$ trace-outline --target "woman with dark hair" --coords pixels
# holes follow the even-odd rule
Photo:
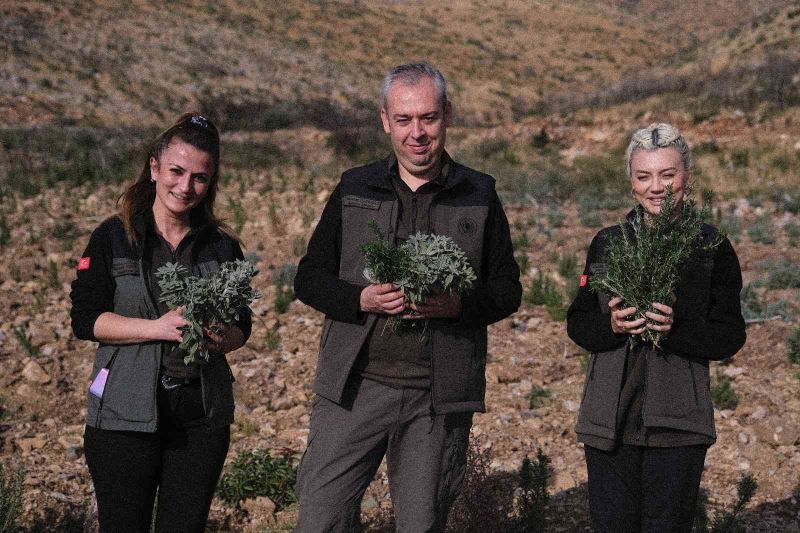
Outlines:
[[[569,338],[592,353],[576,429],[578,440],[584,444],[587,466],[590,509],[594,531],[611,533],[638,532],[691,532],[707,447],[715,442],[714,412],[709,387],[709,361],[730,358],[744,345],[746,334],[740,307],[741,273],[738,259],[728,239],[720,239],[717,229],[703,224],[694,253],[681,268],[679,282],[669,302],[652,302],[648,310],[626,305],[620,297],[592,291],[587,279],[606,271],[604,262],[609,239],[623,231],[619,225],[600,230],[591,243],[579,291],[568,312],[567,323]],[[634,132],[626,153],[626,166],[633,196],[638,205],[627,217],[626,234],[633,235],[632,223],[658,216],[672,187],[676,218],[681,213],[677,208],[688,190],[692,162],[689,147],[680,132],[670,124],[654,124]],[[660,349],[647,342],[629,343],[630,336],[642,334],[647,330],[661,332]],[[636,318],[638,311],[644,311],[644,317]]]
[[[169,310],[161,301],[155,271],[167,262],[180,263],[196,276],[210,276],[222,263],[243,257],[239,243],[213,213],[219,174],[220,150],[219,133],[212,122],[199,114],[188,113],[156,138],[138,178],[118,199],[119,214],[107,219],[92,234],[72,285],[72,326],[77,338],[99,342],[89,392],[84,448],[98,503],[100,529],[104,532],[149,532],[155,496],[158,491],[155,531],[202,531],[229,446],[229,426],[233,420],[232,375],[224,354],[242,346],[250,334],[251,320],[247,313],[236,325],[224,326],[218,335],[208,333],[209,363],[184,364],[184,353],[178,347],[182,334],[179,328],[187,324],[180,310]]]

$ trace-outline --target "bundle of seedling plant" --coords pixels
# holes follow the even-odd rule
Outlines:
[[[406,306],[423,303],[429,295],[447,292],[463,295],[471,288],[476,277],[466,255],[451,238],[443,235],[417,233],[411,236],[403,243],[395,245],[384,239],[377,225],[374,221],[369,225],[376,235],[376,239],[362,246],[366,265],[364,276],[371,283],[392,283],[403,290]],[[399,317],[389,317],[385,326],[394,332],[398,332],[402,322]]]
[[[244,313],[249,312],[249,305],[260,296],[251,286],[251,281],[259,271],[252,262],[241,260],[221,263],[219,270],[208,278],[204,278],[190,275],[186,267],[176,263],[167,263],[156,271],[161,292],[160,300],[171,309],[184,308],[183,315],[188,324],[182,327],[182,340],[179,346],[185,352],[184,361],[187,365],[193,362],[205,363],[209,361],[210,355],[207,345],[205,331],[220,335],[223,325],[229,325],[239,320]]]
[[[698,211],[695,201],[687,199],[675,206],[674,193],[670,185],[659,215],[649,216],[641,206],[637,207],[630,223],[620,222],[620,233],[608,238],[603,260],[606,270],[589,277],[590,288],[623,299],[622,308],[634,306],[637,312],[627,320],[645,319],[651,323],[656,323],[645,316],[646,310],[662,314],[652,306],[653,301],[672,306],[674,299],[674,291],[679,283],[682,269],[690,258],[701,250],[711,250],[722,242],[721,236],[709,242],[702,242],[701,231],[703,221],[709,218],[710,210],[710,193],[704,194],[704,206]],[[631,336],[631,343],[648,342],[657,347],[665,332],[646,329],[643,333]]]

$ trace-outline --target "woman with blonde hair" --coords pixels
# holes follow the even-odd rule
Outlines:
[[[213,495],[228,450],[233,412],[232,375],[224,354],[242,346],[250,334],[251,324],[249,313],[217,335],[208,334],[208,347],[212,356],[208,364],[184,364],[184,352],[178,348],[185,322],[180,310],[170,310],[159,300],[158,268],[168,262],[180,263],[196,276],[209,276],[218,270],[220,263],[243,258],[238,240],[229,233],[214,212],[219,173],[220,153],[219,133],[213,123],[201,115],[189,112],[155,139],[139,177],[118,200],[119,213],[103,222],[92,234],[72,285],[72,326],[77,338],[98,342],[89,390],[85,436],[85,452],[97,499],[101,532],[149,532],[156,490],[158,494],[155,531],[203,532]]]
[[[595,532],[690,532],[707,448],[715,442],[714,413],[710,391],[709,362],[731,357],[744,345],[746,334],[740,307],[741,273],[738,259],[728,239],[722,239],[717,246],[702,246],[719,240],[718,230],[704,223],[694,252],[680,270],[680,281],[670,301],[652,302],[648,310],[626,305],[619,296],[592,291],[588,279],[606,271],[604,262],[609,239],[623,231],[619,224],[599,231],[590,245],[579,291],[567,314],[568,334],[573,341],[592,353],[576,429],[578,440],[584,444],[587,465],[590,509]],[[689,189],[692,160],[689,147],[678,129],[668,124],[653,124],[634,133],[626,152],[626,168],[636,206],[627,216],[625,232],[633,236],[632,222],[643,219],[645,224],[665,207],[669,187],[673,190],[675,217],[680,216],[678,207]],[[630,336],[642,334],[647,330],[662,332],[659,347],[647,342],[629,343]]]

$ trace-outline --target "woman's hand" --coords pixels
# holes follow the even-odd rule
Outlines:
[[[207,346],[210,352],[225,353],[236,350],[244,344],[244,335],[240,328],[234,325],[223,324],[217,327],[218,333],[216,334],[210,331],[205,332],[207,339]]]
[[[415,313],[403,315],[403,319],[453,318],[459,315],[461,308],[461,300],[459,295],[448,292],[432,295],[426,298],[424,302],[417,304],[412,304],[408,307]]]
[[[174,310],[171,310],[157,319],[152,321],[152,327],[151,336],[152,340],[160,340],[176,342],[181,342],[182,338],[182,333],[178,328],[189,324],[183,317],[183,306]]]
[[[673,322],[673,308],[664,304],[653,302],[652,306],[661,313],[657,313],[649,310],[644,315],[654,322],[648,322],[646,326],[650,330],[662,332],[667,332],[671,330],[671,326]]]
[[[368,286],[363,289],[360,295],[360,308],[362,312],[379,313],[393,315],[401,313],[405,309],[404,300],[404,294],[398,287],[391,283],[384,284],[373,284]]]
[[[636,313],[636,307],[629,307],[622,309],[619,307],[622,302],[622,298],[618,297],[614,297],[609,301],[608,305],[611,310],[611,323],[612,331],[617,334],[640,334],[644,332],[647,327],[645,317],[634,320],[628,320],[626,319]]]

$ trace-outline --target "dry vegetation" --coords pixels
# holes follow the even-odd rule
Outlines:
[[[679,125],[695,148],[698,186],[716,191],[715,220],[733,239],[744,271],[749,341],[740,354],[715,369],[720,401],[739,402],[717,412],[719,441],[710,451],[703,483],[710,496],[710,513],[731,506],[740,475],[751,472],[762,484],[743,518],[748,531],[797,531],[800,440],[800,369],[788,359],[800,314],[800,124],[798,63],[800,8],[790,2],[708,2],[700,17],[690,1],[667,13],[638,2],[540,2],[452,2],[433,5],[373,1],[257,3],[230,1],[213,4],[176,3],[168,10],[146,3],[0,2],[0,300],[7,311],[0,332],[0,462],[26,468],[23,523],[28,530],[80,531],[91,518],[91,486],[82,455],[83,404],[94,346],[72,339],[68,319],[68,284],[90,231],[110,213],[124,181],[138,171],[147,139],[180,111],[193,107],[216,116],[224,128],[222,210],[261,269],[254,333],[247,346],[229,357],[236,375],[237,412],[231,455],[258,448],[298,457],[307,436],[310,390],[322,316],[290,298],[286,284],[340,171],[386,153],[385,139],[377,129],[376,99],[381,72],[393,63],[426,56],[439,63],[449,78],[459,118],[447,142],[454,157],[495,175],[506,205],[527,294],[517,314],[491,328],[487,414],[476,416],[477,476],[504,496],[524,456],[543,448],[552,461],[547,531],[583,531],[587,525],[584,460],[573,431],[585,356],[565,335],[562,319],[589,241],[599,226],[615,223],[630,208],[620,158],[630,128],[663,119]],[[239,510],[216,500],[212,513],[214,529],[262,531],[291,527],[293,507],[273,515],[267,502],[250,499]],[[365,498],[366,513],[378,524],[388,505],[386,478],[382,473]],[[663,31],[671,24],[687,31]]]

